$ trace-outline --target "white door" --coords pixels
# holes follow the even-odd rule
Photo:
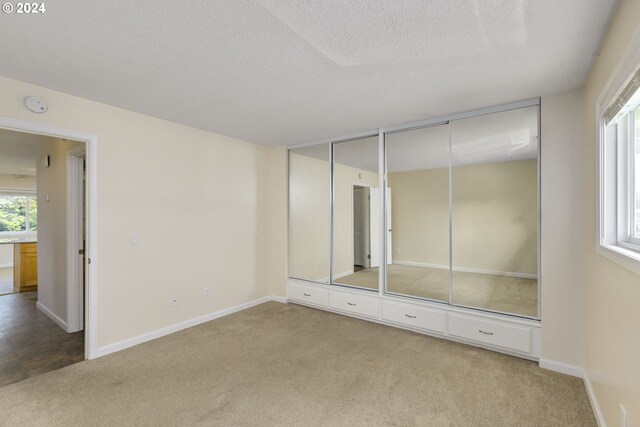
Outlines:
[[[392,264],[392,222],[391,211],[392,213],[391,204],[391,188],[386,188],[386,224],[387,236],[386,235],[387,243],[387,257],[386,255],[387,264]]]
[[[365,187],[354,186],[353,191],[353,210],[354,222],[353,226],[354,232],[354,265],[365,267],[369,267],[368,258],[369,251],[368,244],[369,233],[368,226],[369,218],[368,197],[369,189]]]
[[[380,239],[380,229],[381,225],[380,216],[380,193],[377,187],[372,187],[370,191],[370,257],[371,267],[379,267],[380,263],[380,252],[381,248]],[[386,206],[387,228],[387,239],[386,250],[387,264],[392,264],[392,240],[391,217],[391,189],[387,188],[386,200],[387,204]]]
[[[369,205],[370,209],[370,226],[369,230],[370,236],[370,267],[379,267],[380,263],[380,224],[381,226],[380,217],[380,195],[378,187],[370,187],[370,201]]]

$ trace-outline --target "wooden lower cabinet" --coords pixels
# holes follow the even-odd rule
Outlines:
[[[33,291],[37,289],[38,280],[37,253],[37,243],[19,243],[14,245],[14,292],[24,292]]]

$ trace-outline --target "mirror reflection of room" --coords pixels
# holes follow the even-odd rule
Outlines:
[[[289,150],[289,276],[300,279],[323,283],[329,283],[329,266],[330,168],[330,144],[323,144]]]
[[[382,239],[380,234],[382,199],[379,184],[379,142],[378,135],[346,142],[334,143],[333,150],[334,165],[333,208],[333,250],[332,283],[374,290],[379,289],[379,272],[380,252],[382,248]]]
[[[451,143],[452,165],[451,175],[452,197],[452,304],[461,305],[532,317],[538,317],[538,125],[538,107],[534,106],[460,120],[451,123]]]
[[[537,195],[538,107],[530,107],[454,121],[448,124],[410,130],[386,135],[388,185],[391,189],[392,214],[389,223],[393,232],[393,263],[387,267],[387,292],[528,317],[538,317],[537,250]]]
[[[389,134],[385,137],[387,156],[387,174],[391,197],[391,218],[386,218],[392,232],[392,263],[387,266],[387,292],[445,302],[449,301],[449,133],[449,125],[447,124]]]

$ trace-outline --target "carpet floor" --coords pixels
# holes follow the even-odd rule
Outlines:
[[[346,426],[596,426],[582,380],[538,368],[536,363],[477,348],[297,305],[271,302],[94,360],[82,362],[41,376],[0,388],[0,426],[222,426],[251,425]]]
[[[453,304],[537,318],[537,280],[496,275],[461,272],[453,272]],[[449,271],[442,269],[391,264],[387,268],[387,291],[398,294],[443,301],[449,301]],[[378,289],[378,268],[367,268],[335,280],[335,283],[374,289]]]

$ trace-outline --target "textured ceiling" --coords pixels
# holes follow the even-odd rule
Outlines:
[[[200,1],[180,2],[164,0],[58,1],[48,3],[43,15],[2,14],[0,32],[1,75],[211,131],[269,145],[302,143],[546,94],[582,86],[617,0],[321,0]]]

